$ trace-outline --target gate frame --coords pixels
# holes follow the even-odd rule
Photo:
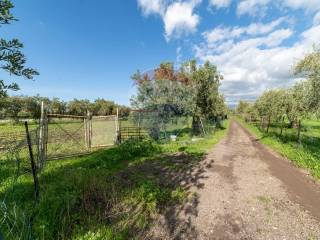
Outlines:
[[[41,170],[44,166],[45,162],[47,159],[47,154],[48,132],[48,127],[49,121],[47,120],[51,117],[62,118],[70,118],[83,119],[84,133],[84,138],[85,146],[88,152],[86,153],[73,154],[72,156],[78,156],[87,154],[91,152],[93,148],[100,148],[114,146],[110,144],[96,146],[92,146],[92,139],[93,135],[92,126],[92,120],[95,118],[101,118],[114,117],[115,121],[115,129],[116,135],[115,140],[115,144],[119,144],[120,129],[119,122],[119,111],[117,107],[116,115],[94,116],[92,114],[89,110],[85,116],[60,114],[50,114],[46,108],[44,103],[42,100],[41,105],[41,114],[39,122],[39,134],[38,139],[39,143],[38,152],[38,169]],[[64,156],[62,157],[57,157],[52,159],[57,159],[66,158],[70,156]]]

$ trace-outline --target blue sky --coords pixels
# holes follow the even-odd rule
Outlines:
[[[129,104],[129,99],[135,92],[130,76],[138,69],[143,71],[153,68],[163,61],[171,61],[176,64],[194,57],[201,63],[208,60],[217,65],[225,77],[221,89],[230,105],[241,99],[253,99],[265,89],[292,85],[297,80],[292,75],[292,65],[312,48],[313,43],[320,43],[320,0],[183,0],[53,0],[14,0],[15,6],[14,15],[20,20],[12,25],[0,27],[2,36],[7,39],[17,37],[25,44],[25,53],[28,59],[28,64],[38,70],[41,74],[33,81],[15,78],[22,89],[17,94],[34,95],[38,93],[43,96],[56,97],[66,100],[77,98],[84,98],[92,100],[99,97],[113,100],[122,104]],[[1,72],[1,77],[6,77]]]

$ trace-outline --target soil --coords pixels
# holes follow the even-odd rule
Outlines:
[[[290,162],[264,146],[239,123],[233,119],[227,136],[208,153],[203,161],[195,168],[191,169],[189,174],[193,177],[192,185],[188,188],[188,200],[181,206],[173,206],[162,214],[157,221],[148,238],[157,239],[221,239],[225,240],[238,239],[289,239],[320,239],[320,184],[312,179],[307,173],[297,168]]]

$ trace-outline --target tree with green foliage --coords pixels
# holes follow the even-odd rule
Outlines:
[[[18,39],[6,40],[2,38],[0,40],[0,60],[1,64],[0,68],[11,75],[20,76],[24,77],[28,79],[33,79],[35,75],[39,74],[35,69],[29,68],[25,66],[26,62],[26,56],[21,52],[23,45]],[[7,0],[0,0],[0,26],[9,24],[14,21],[17,21],[12,14],[11,10],[14,6],[11,1]],[[17,83],[7,83],[3,80],[0,80],[0,98],[7,96],[7,90],[18,90],[19,88]]]
[[[313,52],[308,54],[300,61],[298,63],[295,67],[295,75],[297,76],[301,76],[306,78],[309,84],[307,93],[308,101],[308,107],[310,111],[318,111],[320,107],[320,46],[316,47],[315,47]]]
[[[240,100],[238,104],[236,109],[236,113],[240,115],[247,121],[254,121],[258,119],[259,115],[259,114],[256,107],[253,103],[242,100]]]
[[[223,96],[219,92],[220,81],[223,79],[222,75],[218,72],[216,66],[207,61],[203,66],[192,66],[191,69],[192,69],[190,85],[193,90],[193,107],[192,111],[193,121],[193,132],[198,135],[201,131],[200,124],[200,119],[203,118],[217,121],[218,116],[225,115],[226,109]]]
[[[55,114],[65,114],[67,109],[67,103],[63,101],[58,98],[52,98],[54,99],[50,100],[50,105],[49,103],[50,108],[50,112],[51,112]]]
[[[69,102],[68,102],[67,106],[67,110],[69,114],[74,115],[79,115],[83,116],[87,114],[88,111],[92,112],[93,108],[92,102],[91,104],[90,101],[85,99],[85,100],[74,99]]]
[[[258,112],[261,119],[266,119],[267,121],[267,132],[272,121],[280,121],[285,114],[286,112],[286,91],[282,89],[276,89],[274,90],[270,90],[266,91],[256,100],[255,107],[256,107]]]
[[[24,104],[23,99],[20,97],[14,96],[16,97],[12,97],[3,99],[5,103],[4,106],[5,111],[5,115],[13,119],[17,122],[19,121],[19,115],[21,112],[23,108]]]
[[[238,104],[236,109],[236,113],[240,115],[243,115],[247,113],[249,108],[250,108],[251,104],[249,102],[242,100],[240,100]]]
[[[306,115],[309,104],[308,95],[309,90],[309,86],[308,82],[299,82],[292,87],[286,91],[285,102],[285,112],[290,124],[289,123],[290,128],[297,124],[298,120],[302,117]]]
[[[93,114],[98,115],[112,115],[116,114],[116,108],[117,108],[116,104],[112,101],[110,101],[103,99],[98,98],[98,99],[95,100],[93,106]]]
[[[222,77],[215,66],[208,62],[201,66],[197,66],[196,61],[192,60],[182,64],[179,70],[174,70],[173,63],[161,63],[159,67],[154,70],[153,74],[146,74],[142,75],[139,71],[132,77],[137,85],[138,94],[131,99],[131,103],[134,108],[154,110],[159,111],[162,121],[172,116],[180,116],[182,115],[193,117],[193,130],[195,134],[199,134],[201,127],[200,122],[202,118],[209,120],[217,120],[218,116],[225,115],[226,109],[223,96],[219,92],[219,88]]]
[[[181,115],[186,114],[188,109],[188,103],[191,102],[191,89],[185,84],[178,79],[174,70],[172,63],[162,63],[154,72],[154,76],[151,77],[147,74],[141,75],[139,71],[131,77],[138,86],[138,94],[131,99],[131,104],[133,108],[140,109],[155,110],[159,111],[162,116]]]

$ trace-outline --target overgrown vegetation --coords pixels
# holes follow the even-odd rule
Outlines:
[[[189,132],[180,135],[178,141],[161,145],[150,140],[130,140],[117,147],[97,152],[89,156],[59,161],[48,162],[46,169],[40,176],[40,199],[38,205],[34,203],[32,180],[30,175],[22,175],[17,181],[14,188],[10,187],[1,187],[0,192],[0,198],[6,200],[1,203],[0,217],[2,222],[1,229],[7,239],[63,239],[140,239],[149,235],[148,231],[157,215],[165,212],[168,207],[183,203],[188,200],[190,194],[188,190],[198,176],[192,176],[192,169],[196,168],[207,150],[220,140],[226,132],[227,122],[225,122],[223,128],[203,139],[192,140],[189,136]],[[1,186],[11,186],[6,183],[15,170],[15,164],[1,164]]]

